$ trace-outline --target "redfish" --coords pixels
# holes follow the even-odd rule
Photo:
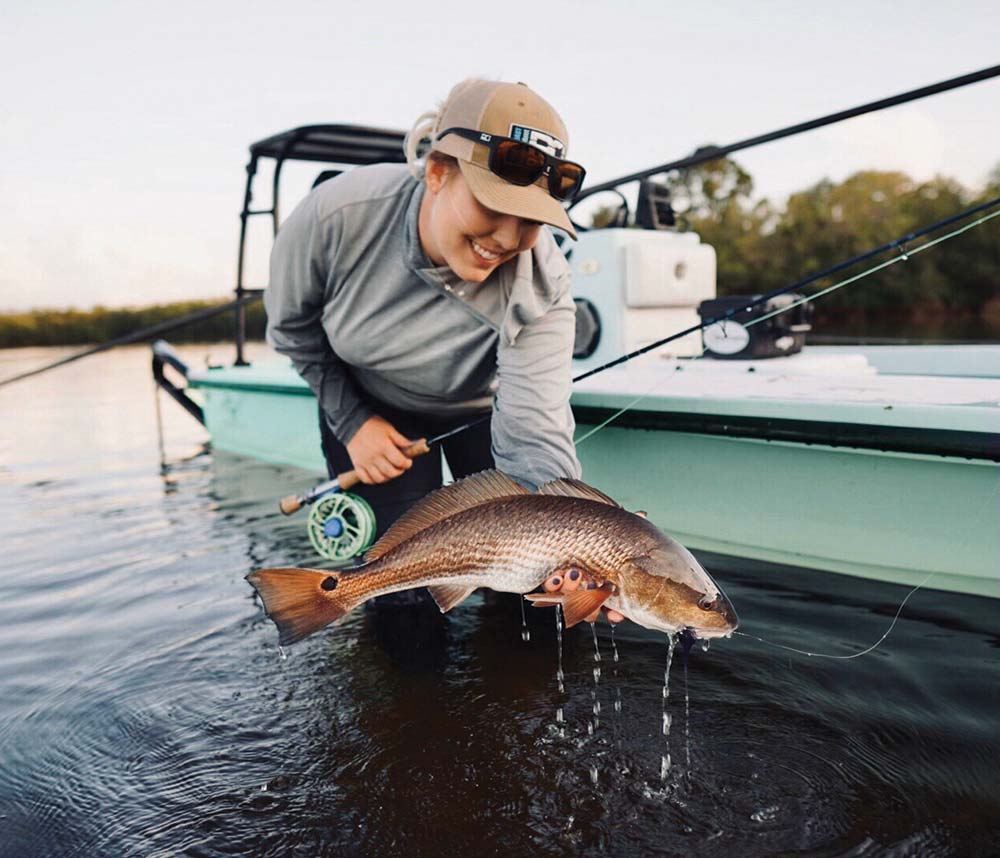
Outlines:
[[[430,493],[399,519],[365,555],[363,566],[338,570],[278,568],[255,571],[246,577],[261,596],[266,613],[277,625],[281,645],[292,644],[333,622],[372,597],[426,585],[442,612],[451,610],[479,587],[524,594],[538,606],[562,605],[566,626],[573,626],[602,607],[616,610],[643,627],[672,633],[686,630],[701,638],[728,636],[739,624],[731,603],[692,554],[640,515],[627,511],[605,494],[577,480],[561,479],[543,485],[534,494],[498,471],[485,471]],[[575,570],[582,586],[571,593],[529,593],[555,574],[567,575]]]

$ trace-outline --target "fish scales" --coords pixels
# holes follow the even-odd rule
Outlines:
[[[499,472],[483,472],[431,494],[400,519],[366,555],[367,562],[357,569],[326,571],[288,568],[261,570],[247,576],[263,598],[265,609],[278,625],[281,643],[292,643],[335,620],[371,597],[427,585],[443,611],[450,610],[478,587],[527,594],[555,573],[580,572],[574,582],[595,585],[565,593],[528,595],[538,607],[561,603],[569,626],[605,605],[650,628],[673,632],[684,628],[706,638],[730,633],[737,624],[734,610],[715,582],[687,550],[642,517],[620,507],[613,500],[578,481],[559,480],[531,494]]]

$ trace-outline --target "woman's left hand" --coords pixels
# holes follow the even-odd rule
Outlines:
[[[548,578],[543,584],[543,589],[547,592],[555,593],[562,592],[573,592],[584,584],[582,574],[577,569],[572,569],[566,574],[559,573]],[[615,610],[602,607],[585,618],[587,622],[596,622],[603,611],[609,623],[616,624],[626,619],[624,615]]]

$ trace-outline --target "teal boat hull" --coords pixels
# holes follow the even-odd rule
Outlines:
[[[997,407],[902,405],[893,408],[877,403],[836,403],[824,406],[783,401],[685,399],[680,390],[645,397],[642,408],[586,437],[591,426],[630,401],[630,393],[585,388],[574,393],[579,454],[586,480],[616,498],[629,509],[645,509],[656,524],[692,549],[890,582],[1000,598],[1000,463],[977,451],[998,440]],[[319,439],[317,405],[311,392],[289,367],[261,365],[193,373],[190,388],[200,398],[214,448],[276,464],[292,465],[325,477]],[[847,443],[822,443],[823,433],[856,432]]]

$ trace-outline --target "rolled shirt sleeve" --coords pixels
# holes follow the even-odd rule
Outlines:
[[[581,470],[573,442],[575,424],[569,401],[572,383],[571,361],[575,330],[575,307],[567,283],[565,291],[546,313],[522,328],[513,343],[505,345],[502,338],[497,355],[498,388],[495,399],[492,426],[493,453],[497,468],[534,488],[556,478],[580,478]]]
[[[337,251],[340,233],[340,215],[336,213],[320,219],[312,199],[307,198],[289,217],[278,232],[271,254],[269,284],[263,296],[267,315],[267,340],[276,351],[290,358],[295,369],[308,384],[320,403],[332,431],[341,442],[346,444],[373,412],[361,400],[347,366],[335,353],[322,323],[324,308],[332,296],[331,262]]]

